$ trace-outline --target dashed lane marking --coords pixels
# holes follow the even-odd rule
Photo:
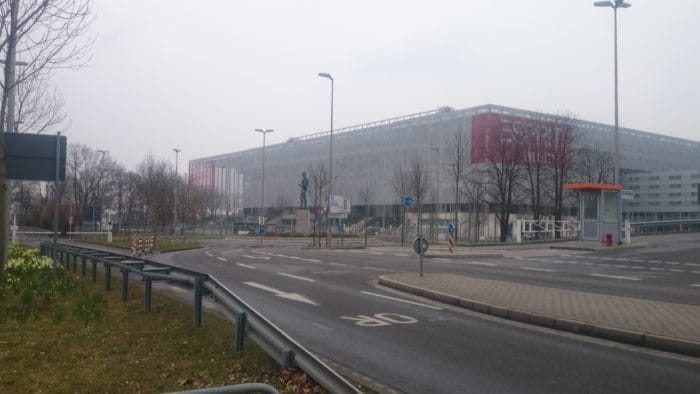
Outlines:
[[[315,282],[316,280],[314,279],[303,277],[285,273],[276,273],[279,275],[288,277],[300,280],[302,280],[310,282]]]
[[[650,263],[659,264],[663,262],[660,260],[651,260],[647,261]]]
[[[209,252],[205,252],[206,255],[210,257],[213,257],[213,254]]]
[[[632,266],[629,268],[636,269],[646,269],[645,267],[639,266]]]
[[[696,274],[700,274],[700,271],[689,271],[692,273]]]
[[[685,265],[696,266],[700,266],[700,264],[696,263],[686,263],[688,262],[684,263]]]
[[[667,270],[665,268],[655,267],[651,267],[650,270],[657,271],[663,271]]]
[[[328,264],[332,265],[341,266],[346,266],[348,265],[344,263],[331,262]]]
[[[616,279],[627,280],[638,281],[642,280],[640,278],[623,276],[608,275],[602,274],[589,274],[590,276],[607,278]]]
[[[668,261],[664,263],[672,265],[678,265],[681,263],[673,261],[672,261]]]
[[[226,262],[228,260],[222,257],[217,257],[218,260]]]
[[[615,267],[620,268],[629,268],[629,266],[627,265],[615,265]]]
[[[492,263],[483,262],[471,261],[467,261],[466,264],[478,265],[485,266],[496,266],[496,264]]]
[[[319,328],[327,331],[331,331],[332,329],[321,324],[320,323],[312,322],[312,325]]]
[[[522,268],[522,269],[535,271],[550,272],[555,272],[557,271],[552,269],[533,267],[529,267],[525,266],[520,268]]]
[[[601,264],[598,264],[598,266],[605,267],[610,267],[610,264],[603,263],[599,263]]]
[[[684,272],[684,270],[679,269],[669,268],[668,270],[672,272]]]
[[[624,262],[630,261],[630,259],[624,258],[617,258],[614,260]]]
[[[700,287],[700,284],[690,284],[691,287]]]
[[[639,263],[643,263],[647,261],[640,259],[631,259],[630,261]]]
[[[594,263],[584,262],[581,264],[585,265],[590,266],[594,265]]]
[[[256,269],[256,267],[249,265],[241,263],[236,263],[236,265],[246,268],[251,269]]]
[[[442,310],[443,308],[435,306],[417,302],[401,299],[393,297],[366,291],[361,291],[362,294],[370,295],[373,296],[392,300],[409,304],[437,310]]]
[[[400,257],[410,257],[410,255],[406,254],[401,254],[395,253],[397,254],[393,254],[393,256]]]
[[[608,260],[606,261],[613,260],[614,260],[614,258],[608,257],[603,257],[600,259],[604,260]]]
[[[365,266],[361,267],[358,268],[369,270],[382,271],[387,271],[386,269],[373,267]]]
[[[370,251],[369,253],[368,251],[369,254],[374,255],[382,255],[385,253],[381,252]]]
[[[268,256],[258,256],[242,255],[242,257],[245,257],[251,259],[261,259],[270,260],[270,257]]]

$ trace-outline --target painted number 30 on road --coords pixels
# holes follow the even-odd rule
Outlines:
[[[409,316],[392,313],[378,313],[371,316],[364,315],[348,316],[342,316],[339,318],[354,321],[357,326],[366,327],[375,327],[388,326],[396,324],[413,324],[418,322],[418,320]]]

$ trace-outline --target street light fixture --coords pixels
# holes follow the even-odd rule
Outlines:
[[[261,203],[260,212],[259,225],[264,225],[264,214],[263,216],[264,208],[264,200],[265,178],[265,156],[266,134],[275,131],[271,129],[255,129],[254,131],[261,133],[263,136],[262,161],[262,168],[261,191]],[[261,243],[262,241],[262,234],[261,236]]]
[[[613,1],[600,1],[594,2],[594,7],[609,7],[613,9],[614,13],[614,113],[614,119],[615,123],[614,128],[614,175],[613,184],[620,184],[620,167],[619,160],[620,156],[619,147],[619,121],[618,88],[618,50],[617,17],[617,8],[628,8],[632,5],[622,0],[615,0]],[[622,229],[621,220],[622,216],[621,207],[621,203],[618,195],[618,243],[621,243]]]
[[[177,234],[176,233],[178,220],[177,207],[178,202],[177,195],[177,191],[179,182],[178,173],[178,164],[179,154],[182,150],[175,148],[173,148],[176,157],[175,168],[175,177],[174,194],[173,225],[173,235]]]
[[[330,214],[330,206],[331,204],[330,199],[333,195],[333,125],[334,103],[334,78],[328,73],[318,73],[319,77],[330,79],[331,85],[330,116],[330,141],[329,174],[329,178],[330,182],[329,187],[329,192],[327,205],[326,236],[326,247],[331,247],[331,237]]]

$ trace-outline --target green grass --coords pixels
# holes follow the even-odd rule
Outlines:
[[[193,328],[192,307],[154,292],[151,313],[143,313],[143,287],[130,283],[130,301],[121,302],[121,282],[113,277],[111,291],[104,291],[103,279],[95,283],[85,280],[88,291],[101,294],[107,299],[108,307],[104,319],[86,324],[70,316],[55,324],[49,316],[24,323],[8,320],[0,324],[0,392],[37,392],[70,393],[79,392],[128,393],[176,391],[249,382],[259,382],[271,384],[284,392],[322,392],[319,386],[297,371],[283,370],[257,346],[247,338],[245,351],[233,352],[234,326],[212,314],[205,313],[202,328]],[[69,303],[73,301],[69,298],[62,301]]]

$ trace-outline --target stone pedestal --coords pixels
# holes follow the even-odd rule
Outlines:
[[[310,213],[309,209],[300,208],[296,210],[296,216],[295,232],[300,233],[307,235],[311,233],[310,218]]]

